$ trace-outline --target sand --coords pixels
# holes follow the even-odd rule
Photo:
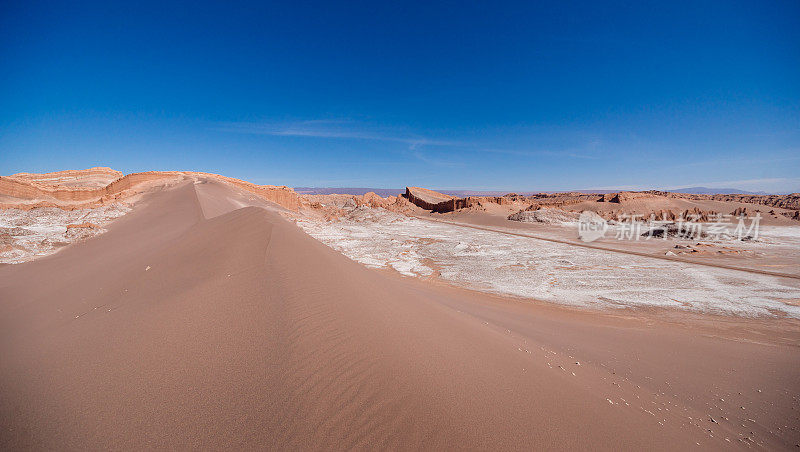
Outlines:
[[[756,444],[771,448],[794,447],[798,442],[800,334],[796,321],[653,315],[621,316],[519,301],[439,285],[365,268],[307,235],[281,215],[280,208],[215,182],[188,183],[147,195],[131,212],[111,224],[107,233],[30,263],[0,266],[0,441],[2,449],[280,448],[285,449],[407,448],[532,449],[649,449],[726,448]]]

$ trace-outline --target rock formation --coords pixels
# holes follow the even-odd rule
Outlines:
[[[298,210],[300,201],[293,189],[284,186],[258,185],[248,182],[215,174],[183,171],[148,172],[134,173],[119,177],[106,185],[99,187],[80,182],[82,175],[93,181],[121,173],[105,168],[93,168],[88,170],[59,172],[39,175],[26,173],[0,177],[0,208],[16,208],[27,209],[39,207],[56,207],[69,210],[79,208],[85,208],[118,200],[129,196],[146,183],[174,183],[191,178],[212,178],[248,191],[291,210]]]
[[[782,195],[712,195],[688,194],[657,191],[632,192],[628,191],[600,194],[574,192],[558,193],[542,193],[525,196],[512,193],[501,196],[469,196],[461,198],[451,196],[431,190],[418,187],[407,187],[403,197],[424,210],[443,213],[472,208],[484,209],[489,204],[518,207],[519,211],[532,211],[542,208],[559,208],[588,202],[606,203],[620,206],[619,209],[600,208],[596,209],[589,207],[607,220],[618,220],[634,213],[646,221],[652,216],[659,220],[674,220],[681,218],[705,222],[711,221],[717,215],[716,211],[696,206],[685,209],[686,203],[680,204],[681,210],[666,208],[671,200],[704,201],[757,204],[796,211],[800,210],[800,194]],[[731,214],[735,216],[746,216],[754,214],[744,206],[737,206]],[[789,212],[780,213],[789,218],[800,218],[800,214]]]
[[[455,204],[452,202],[457,198],[431,190],[418,187],[406,187],[405,198],[414,204],[424,209],[436,212],[446,212],[455,210]]]
[[[68,170],[56,172],[40,174],[34,173],[19,173],[8,177],[24,181],[40,183],[47,185],[82,188],[102,188],[124,176],[122,172],[105,167],[95,167],[83,170]]]

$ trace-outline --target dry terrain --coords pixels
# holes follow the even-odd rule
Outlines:
[[[28,449],[256,448],[287,449],[409,448],[532,449],[795,449],[800,442],[800,295],[796,196],[747,198],[652,193],[604,195],[564,194],[538,197],[454,198],[421,191],[419,196],[298,195],[287,187],[263,186],[205,173],[157,172],[126,175],[98,168],[44,175],[24,174],[0,178],[4,263],[0,266],[0,446],[5,450]],[[663,211],[731,214],[741,208],[764,216],[762,235],[750,239],[666,236],[657,240],[616,240],[621,214]],[[577,239],[574,214],[588,209],[611,222],[607,237],[588,243]]]

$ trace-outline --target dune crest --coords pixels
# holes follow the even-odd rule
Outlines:
[[[687,330],[666,324],[550,310],[540,305],[494,300],[481,295],[369,270],[307,236],[277,211],[254,206],[261,201],[216,180],[184,183],[148,194],[132,211],[109,226],[110,232],[46,258],[22,265],[0,267],[0,419],[4,420],[0,438],[3,448],[135,449],[142,448],[215,448],[326,449],[383,448],[576,449],[590,444],[597,449],[642,448],[669,450],[701,446],[719,448],[746,440],[772,447],[786,447],[793,434],[777,430],[793,413],[797,403],[783,394],[792,390],[796,349],[781,342],[796,340],[792,330],[778,330],[775,323],[751,327],[769,330],[770,345],[721,340],[706,329]],[[710,404],[720,407],[713,413],[726,421],[712,424],[707,415]],[[759,393],[751,385],[757,376]],[[705,375],[721,375],[707,382]]]
[[[217,181],[291,211],[298,210],[301,201],[291,188],[283,186],[259,185],[214,174],[180,171],[134,173],[125,175],[109,168],[98,167],[84,170],[70,170],[44,174],[22,173],[0,178],[0,263],[20,263],[51,254],[68,245],[104,233],[106,225],[123,215],[146,194],[186,182]],[[94,227],[77,229],[82,223],[92,223]]]
[[[174,184],[186,179],[197,178],[212,178],[248,191],[290,210],[296,210],[299,206],[299,200],[293,189],[285,186],[259,185],[237,179],[208,173],[184,171],[156,171],[133,173],[119,177],[104,186],[96,187],[96,183],[80,183],[81,180],[92,180],[98,175],[108,176],[123,174],[107,168],[94,168],[86,170],[40,174],[22,173],[10,176],[0,176],[0,208],[14,208],[27,209],[39,207],[55,207],[69,209],[93,207],[105,203],[125,200],[140,193],[155,184]]]

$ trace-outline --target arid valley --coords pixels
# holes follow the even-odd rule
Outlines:
[[[633,451],[800,450],[800,1],[414,1],[27,1],[0,4],[0,451]]]
[[[598,193],[583,192],[456,196],[411,186],[395,194],[300,194],[286,186],[260,185],[215,174],[177,171],[124,174],[106,167],[44,174],[23,173],[0,177],[0,409],[2,449],[328,448],[525,449],[659,449],[796,448],[800,436],[800,195],[694,194],[657,191]],[[603,226],[597,236],[580,235],[586,221]]]

